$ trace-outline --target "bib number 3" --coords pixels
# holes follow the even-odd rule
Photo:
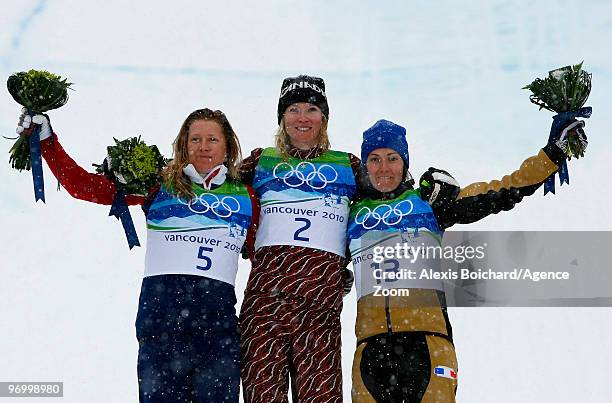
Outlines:
[[[370,267],[372,268],[374,272],[378,270],[380,271],[380,275],[383,279],[382,281],[379,276],[375,276],[377,284],[381,284],[383,282],[393,282],[398,280],[396,279],[387,279],[385,275],[391,272],[395,274],[399,273],[399,267],[400,265],[398,260],[395,259],[383,260],[383,269],[381,268],[381,264],[377,263],[372,263]],[[384,267],[390,265],[392,267]]]

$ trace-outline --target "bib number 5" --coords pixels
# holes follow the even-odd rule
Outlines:
[[[198,255],[198,259],[202,259],[203,261],[203,266],[198,265],[195,267],[199,270],[207,271],[208,270],[212,267],[212,261],[210,257],[203,254],[206,252],[212,252],[213,250],[212,248],[208,247],[200,246],[199,248]]]

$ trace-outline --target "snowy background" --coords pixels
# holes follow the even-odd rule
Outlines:
[[[586,123],[589,142],[586,159],[570,162],[571,185],[558,188],[557,196],[536,194],[509,213],[493,216],[468,227],[472,229],[535,230],[612,230],[609,183],[612,71],[612,1],[514,1],[434,2],[316,1],[220,2],[68,1],[23,0],[4,4],[0,19],[0,77],[31,68],[46,69],[69,78],[75,86],[67,105],[51,113],[52,123],[67,151],[86,168],[102,160],[112,139],[138,135],[170,156],[171,142],[189,111],[206,106],[224,110],[239,135],[245,156],[254,147],[272,144],[281,79],[304,72],[325,78],[330,106],[330,135],[334,148],[358,153],[362,131],[383,116],[407,127],[413,175],[418,176],[430,166],[447,169],[463,184],[498,178],[510,172],[546,143],[552,113],[537,110],[521,87],[554,68],[582,61],[593,76],[593,90],[588,104],[594,107],[594,117]],[[6,158],[0,176],[4,189],[0,195],[1,244],[0,319],[0,381],[64,381],[64,402],[137,402],[135,320],[145,249],[128,250],[120,223],[107,216],[109,208],[74,200],[65,191],[55,192],[56,181],[45,168],[47,203],[35,205],[30,174],[17,172],[9,168],[7,152],[14,141],[0,139],[0,151]],[[459,402],[612,402],[609,371],[612,354],[610,308],[450,308],[459,362]],[[346,298],[343,316],[343,362],[345,401],[350,401],[350,373],[354,343],[355,291]],[[4,90],[0,98],[0,134],[12,136],[20,108]],[[238,277],[237,293],[240,302],[250,266],[242,261]],[[144,220],[136,207],[131,210],[141,241],[145,240]],[[602,270],[610,270],[610,262],[602,262]]]

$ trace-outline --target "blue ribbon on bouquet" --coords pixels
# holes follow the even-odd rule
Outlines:
[[[29,146],[30,150],[31,166],[34,190],[35,198],[35,202],[42,200],[45,204],[44,185],[40,140],[40,125],[34,125],[32,132],[29,138]]]
[[[564,128],[568,126],[573,120],[579,117],[584,118],[589,118],[592,113],[592,107],[584,107],[574,111],[570,111],[558,113],[557,115],[553,116],[553,120],[548,141],[550,143],[554,143],[559,139]],[[560,186],[565,183],[569,184],[569,172],[565,158],[558,170]],[[555,194],[555,173],[546,179],[544,185],[544,194],[551,193]]]
[[[141,246],[139,242],[135,228],[126,201],[126,196],[124,192],[120,190],[117,190],[114,196],[109,216],[113,216],[121,220],[122,225],[127,239],[130,250],[135,246]]]

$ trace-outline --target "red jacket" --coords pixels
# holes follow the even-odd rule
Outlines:
[[[88,172],[80,166],[68,155],[59,142],[57,137],[54,133],[50,138],[41,141],[41,151],[43,156],[52,172],[59,182],[73,198],[104,205],[111,205],[117,189],[114,183],[102,174],[96,174]],[[250,256],[252,257],[256,228],[259,218],[259,203],[252,187],[247,185],[252,205],[252,225],[248,232],[245,244]],[[128,205],[146,205],[155,198],[160,186],[151,189],[146,197],[141,195],[126,195],[126,201]]]

